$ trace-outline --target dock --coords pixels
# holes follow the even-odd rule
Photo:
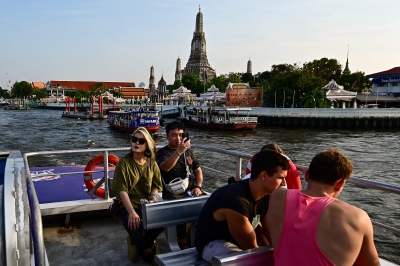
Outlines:
[[[280,108],[252,107],[249,116],[256,116],[261,126],[298,128],[343,129],[400,129],[400,108],[348,108],[344,109],[340,108]],[[176,117],[179,113],[179,109],[183,106],[169,106],[168,112]],[[246,116],[247,112],[238,111],[238,116]]]
[[[258,122],[262,125],[267,126],[300,128],[343,129],[400,129],[400,109],[392,108],[388,109],[382,108],[376,108],[366,109],[356,108],[352,109],[330,108],[269,108],[253,107],[250,115],[258,117]]]

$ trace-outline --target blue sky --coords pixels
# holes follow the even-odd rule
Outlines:
[[[190,53],[190,46],[199,4],[202,9],[207,45],[207,53],[210,64],[216,69],[218,75],[233,72],[245,72],[248,59],[252,60],[254,73],[270,70],[272,65],[284,63],[303,63],[324,57],[338,59],[341,64],[345,65],[348,45],[350,45],[349,66],[351,71],[362,71],[369,74],[400,66],[399,0],[296,0],[282,0],[238,1],[234,0],[194,1],[183,0],[145,1],[123,0],[103,1],[88,0],[50,1],[22,1],[0,0],[0,86],[6,89],[6,72],[12,84],[16,81],[81,80],[92,81],[134,81],[137,85],[143,81],[148,85],[151,64],[155,69],[155,76],[157,83],[163,73],[168,85],[173,83],[177,56],[181,58],[183,68],[186,64]]]

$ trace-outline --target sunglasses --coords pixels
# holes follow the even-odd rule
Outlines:
[[[177,128],[180,129],[184,129],[184,124],[180,122],[179,123],[175,122],[176,123],[171,123],[167,126],[172,130],[173,130]]]
[[[144,138],[139,138],[135,136],[132,136],[132,143],[137,143],[138,141],[139,145],[142,145],[146,143],[146,139]]]

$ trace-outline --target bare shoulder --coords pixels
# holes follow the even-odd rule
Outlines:
[[[271,195],[270,199],[270,203],[272,200],[273,202],[277,201],[281,201],[285,199],[286,198],[287,190],[287,189],[281,187],[281,188],[276,189]]]
[[[338,200],[334,200],[329,206],[329,212],[330,216],[333,216],[337,218],[345,220],[348,224],[352,225],[355,228],[360,228],[361,225],[370,224],[371,222],[369,217],[367,213],[363,210],[357,207],[345,202]]]

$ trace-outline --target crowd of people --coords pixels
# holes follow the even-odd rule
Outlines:
[[[349,159],[336,149],[332,149],[318,153],[311,161],[306,177],[307,187],[302,190],[300,176],[294,164],[276,143],[264,145],[250,160],[246,170],[247,176],[235,180],[213,192],[203,207],[196,225],[195,244],[196,249],[203,259],[211,263],[213,256],[226,255],[248,249],[271,245],[274,249],[275,265],[380,265],[373,239],[373,232],[371,220],[365,211],[337,199],[353,170],[353,166]],[[128,233],[127,241],[129,258],[133,263],[141,257],[144,261],[153,262],[157,249],[155,241],[164,228],[145,230],[141,222],[140,199],[146,199],[151,203],[159,200],[158,194],[162,191],[162,200],[174,200],[186,197],[197,197],[203,195],[203,173],[198,160],[190,146],[190,141],[185,133],[185,129],[182,123],[174,122],[166,125],[166,137],[168,144],[157,151],[153,140],[145,128],[140,127],[132,134],[131,151],[121,159],[116,167],[112,187],[117,192],[117,200],[121,200],[121,207],[116,216]],[[177,241],[181,249],[189,249],[188,232],[189,224],[177,225]]]

